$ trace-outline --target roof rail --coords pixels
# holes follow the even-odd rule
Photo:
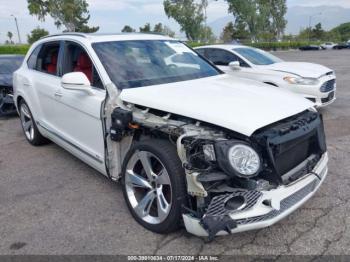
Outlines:
[[[85,33],[73,32],[66,32],[68,33],[64,33],[54,34],[42,37],[39,39],[51,38],[49,37],[64,36],[77,36],[85,38],[87,38],[87,35]]]

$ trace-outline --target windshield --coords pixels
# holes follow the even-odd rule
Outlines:
[[[150,40],[135,40],[131,41],[120,41],[96,43],[92,44],[94,49],[114,84],[120,89],[131,88],[161,84],[190,80],[218,75],[220,73],[217,69],[201,58],[193,51],[185,45],[178,41]]]
[[[252,63],[256,65],[269,65],[274,64],[280,62],[282,62],[282,60],[276,57],[269,53],[262,50],[250,48],[237,48],[233,50],[245,58]]]
[[[22,57],[11,57],[1,58],[0,56],[0,74],[11,74],[15,71],[21,66],[23,59]]]

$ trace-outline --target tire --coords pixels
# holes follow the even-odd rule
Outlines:
[[[27,140],[30,144],[34,146],[38,146],[43,145],[49,143],[49,140],[42,136],[38,129],[32,114],[28,106],[25,102],[24,100],[21,100],[19,104],[19,110],[21,125],[25,136]]]
[[[124,161],[122,176],[122,185],[124,197],[131,213],[137,222],[147,229],[153,232],[163,234],[169,233],[178,230],[182,224],[182,206],[186,204],[187,189],[185,181],[185,173],[175,148],[171,143],[165,140],[160,140],[156,139],[139,142],[130,149]],[[154,171],[146,174],[144,166],[151,166],[148,170]]]

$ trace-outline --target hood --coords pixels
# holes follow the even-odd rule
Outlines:
[[[188,81],[122,90],[120,97],[123,101],[168,112],[207,122],[219,126],[232,130],[247,136],[251,136],[258,129],[301,112],[313,106],[313,103],[301,97],[290,92],[281,90],[277,88],[254,81],[243,79],[228,75],[222,75],[211,77]]]
[[[334,71],[324,66],[318,64],[299,62],[279,62],[281,63],[277,63],[265,66],[260,66],[264,69],[272,70],[277,71],[284,72],[307,78],[318,78],[324,75],[329,72],[330,72]]]
[[[13,85],[12,82],[12,74],[0,74],[0,86],[6,86],[11,87]]]

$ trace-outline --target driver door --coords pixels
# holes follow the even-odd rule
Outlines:
[[[105,174],[105,169],[104,156],[105,152],[104,145],[104,136],[101,113],[104,100],[106,96],[106,91],[103,87],[101,80],[92,61],[84,48],[75,42],[65,41],[64,46],[64,53],[62,57],[61,72],[61,76],[67,73],[76,72],[82,72],[87,76],[91,83],[91,90],[90,95],[86,92],[81,91],[64,89],[61,84],[55,91],[55,98],[56,102],[55,111],[56,116],[55,120],[60,143],[76,154],[86,162]]]

